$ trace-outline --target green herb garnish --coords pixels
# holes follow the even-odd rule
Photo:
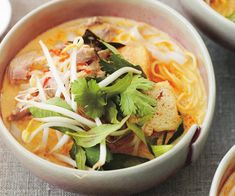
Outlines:
[[[85,109],[86,114],[92,118],[102,117],[105,112],[111,106],[106,104],[109,102],[113,102],[122,110],[123,116],[132,115],[137,115],[141,117],[148,116],[148,118],[155,113],[156,100],[155,99],[145,94],[143,91],[149,90],[153,87],[154,83],[138,75],[134,76],[130,73],[122,78],[117,80],[112,85],[102,88],[99,87],[96,81],[92,79],[88,81],[84,78],[80,78],[72,84],[72,92],[75,96],[75,101]],[[118,104],[114,98],[115,95],[120,95],[120,100],[118,100]],[[114,105],[112,104],[113,107],[111,107],[114,111]],[[116,115],[116,109],[115,112]]]
[[[109,97],[116,95],[117,95],[124,92],[130,85],[132,81],[133,77],[132,73],[127,73],[129,74],[126,74],[123,78],[116,80],[114,84],[110,86],[105,87],[102,89],[107,95]]]
[[[51,111],[42,109],[35,107],[30,107],[29,110],[34,118],[41,118],[55,116],[62,116],[62,115],[56,112]],[[68,105],[66,101],[58,97],[54,97],[54,98],[49,99],[45,102],[48,103],[46,104],[53,105],[67,109],[72,111],[72,108]]]
[[[151,147],[153,152],[156,158],[157,157],[158,157],[167,152],[174,147],[172,146],[174,145],[152,145]]]
[[[111,100],[110,100],[107,105],[106,110],[107,118],[109,122],[114,123],[119,123],[118,119],[117,118],[118,112],[116,104]]]
[[[80,105],[85,108],[86,114],[91,117],[93,118],[100,117],[104,114],[104,107],[107,103],[100,88],[95,80],[92,79],[88,81],[84,78],[80,78],[74,82],[71,89],[72,93],[75,94],[75,101]]]
[[[125,117],[120,123],[112,124],[103,124],[99,126],[93,128],[86,132],[66,132],[67,135],[71,136],[75,140],[76,144],[82,147],[87,148],[92,147],[98,144],[103,140],[110,134],[120,129],[125,123],[129,116]]]
[[[149,90],[153,87],[154,83],[144,78],[139,75],[135,75],[137,76],[134,76],[130,85],[122,94],[121,92],[121,98],[120,105],[124,115],[133,115],[131,114],[137,115],[142,117],[148,115],[153,115],[155,111],[156,101],[155,99],[141,92],[142,91]]]

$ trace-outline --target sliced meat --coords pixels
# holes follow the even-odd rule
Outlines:
[[[102,18],[100,17],[93,17],[89,19],[86,24],[87,27],[91,27],[95,25],[103,24],[104,22]]]
[[[148,70],[150,66],[150,57],[149,53],[146,49],[146,48],[140,45],[134,44],[136,45],[128,45],[119,49],[120,52],[125,59],[131,63],[137,65],[141,66],[143,70],[147,75],[148,71]]]
[[[94,48],[92,48],[88,45],[84,45],[81,49],[78,50],[77,55],[77,63],[85,63],[90,62],[96,59],[97,58]]]
[[[107,144],[109,148],[112,153],[119,153],[133,155],[134,150],[134,146],[132,143],[134,136],[133,134],[129,134],[129,135],[123,137],[123,138],[116,140],[118,139],[110,137],[109,140],[111,141],[107,143]],[[136,155],[141,157],[143,158],[152,159],[154,158],[149,151],[146,145],[140,142],[138,150],[136,154]],[[113,141],[111,140],[113,139]]]
[[[16,108],[11,114],[8,118],[9,121],[16,121],[21,120],[27,118],[31,116],[31,113],[26,109],[22,111],[18,108]]]
[[[98,23],[100,24],[96,24],[88,28],[93,32],[99,37],[107,42],[111,41],[115,38],[116,34],[116,29],[108,23]]]
[[[80,66],[78,67],[78,71],[79,71],[77,76],[80,77],[92,77],[103,78],[105,76],[105,72],[102,71],[99,63],[99,60],[96,60],[94,61],[88,65]]]
[[[16,57],[11,61],[8,72],[9,74],[10,81],[13,83],[18,80],[27,80],[30,74],[30,70],[29,69],[30,65],[35,64],[40,64],[44,63],[41,57],[37,52],[33,51],[22,55],[18,57]]]
[[[155,131],[159,132],[162,131],[170,131],[176,130],[182,121],[181,117],[179,116],[176,104],[176,98],[173,89],[167,81],[163,81],[165,82],[160,82],[155,84],[154,88],[150,91],[149,90],[148,94],[153,97],[156,98],[157,102],[156,112],[150,121],[145,123],[143,127],[144,132],[148,135],[153,135],[151,134]]]

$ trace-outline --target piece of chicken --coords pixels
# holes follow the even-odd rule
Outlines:
[[[158,131],[156,132],[165,131],[171,131],[176,130],[182,121],[182,120],[178,112],[176,104],[176,98],[173,89],[170,85],[168,81],[164,81],[164,82],[155,83],[155,85],[153,89],[147,92],[150,96],[154,97],[157,101],[156,112],[150,121],[146,122],[144,126],[143,127],[144,132],[148,135],[152,135],[153,131]]]
[[[9,74],[9,78],[11,82],[12,83],[13,83],[20,80],[27,80],[29,75],[30,70],[29,69],[30,65],[35,64],[41,64],[39,65],[45,64],[45,58],[41,57],[40,54],[35,51],[33,51],[21,55],[17,57],[16,57],[11,61],[8,72]]]
[[[112,41],[113,39],[116,35],[116,28],[112,25],[106,22],[101,18],[100,17],[96,17],[88,21],[87,26],[88,28],[100,38],[106,41],[107,42]]]
[[[78,50],[77,55],[77,63],[85,63],[95,61],[93,60],[97,59],[97,56],[95,52],[94,48],[93,48],[88,45],[84,45]]]

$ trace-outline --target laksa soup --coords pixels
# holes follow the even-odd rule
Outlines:
[[[205,0],[212,8],[225,17],[234,22],[235,22],[235,0]]]
[[[222,180],[222,187],[220,191],[219,192],[218,196],[234,196],[235,194],[235,167],[231,168],[230,167],[226,173],[228,173],[228,175],[225,175],[225,180]]]
[[[200,126],[204,120],[207,104],[207,98],[204,85],[200,74],[195,56],[166,34],[147,24],[122,18],[104,17],[93,17],[71,21],[51,29],[34,39],[20,51],[10,63],[5,75],[1,93],[1,112],[4,123],[21,145],[33,153],[53,163],[83,170],[107,170],[124,168],[140,164],[160,156],[172,149],[184,134],[195,124]]]

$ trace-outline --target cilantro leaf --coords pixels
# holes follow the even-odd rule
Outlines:
[[[104,106],[107,104],[105,98],[96,81],[92,79],[88,81],[84,78],[79,78],[79,79],[75,81],[72,85],[71,90],[72,92],[75,96],[75,101],[84,108],[87,115],[93,118],[100,117],[104,114]]]
[[[123,78],[117,80],[113,85],[102,88],[102,89],[106,94],[107,92],[107,96],[110,97],[121,93],[125,91],[131,83],[132,79],[133,78],[132,73],[130,73],[126,74]]]
[[[142,77],[139,75],[135,75],[133,78],[132,82],[131,83],[131,87],[130,85],[129,89],[133,89],[144,90],[144,91],[148,90],[152,88],[154,84],[155,83],[151,81]]]
[[[130,86],[122,93],[121,94],[121,99],[120,103],[121,109],[124,115],[132,115],[132,114],[140,116],[140,117],[148,115],[153,115],[155,110],[156,102],[156,100],[140,91],[141,90],[148,90],[152,88],[154,83],[148,80],[143,78],[139,75],[135,75],[137,76],[134,76]]]
[[[34,118],[41,118],[53,116],[62,116],[62,115],[56,112],[51,111],[42,109],[35,107],[30,107],[29,110]],[[49,99],[45,102],[48,104],[58,106],[72,111],[72,108],[68,105],[66,101],[58,97],[54,97],[54,98]]]

